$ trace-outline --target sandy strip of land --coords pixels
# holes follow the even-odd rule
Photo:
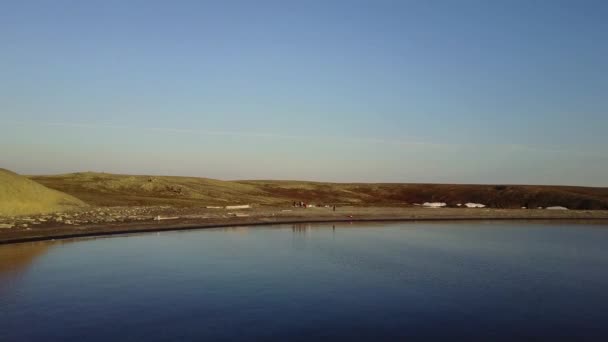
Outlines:
[[[608,223],[608,211],[600,210],[568,210],[460,208],[442,208],[434,209],[415,207],[340,207],[335,211],[330,208],[263,207],[240,210],[190,208],[170,208],[166,207],[146,208],[145,215],[133,215],[132,209],[118,208],[96,209],[112,219],[103,222],[82,220],[83,214],[71,214],[70,218],[81,218],[67,225],[63,216],[45,215],[44,222],[36,221],[43,218],[30,217],[26,219],[37,224],[21,224],[9,229],[0,229],[0,244],[95,236],[136,233],[251,225],[262,225],[286,223],[323,222],[388,221],[476,220],[583,220],[590,223],[596,221]],[[113,213],[122,213],[126,211],[129,215]]]

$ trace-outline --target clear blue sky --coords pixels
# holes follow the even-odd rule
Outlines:
[[[24,173],[57,173],[89,170],[126,173],[190,175],[227,179],[302,179],[336,181],[566,184],[608,186],[608,1],[107,1],[18,1],[0,1],[0,166]]]

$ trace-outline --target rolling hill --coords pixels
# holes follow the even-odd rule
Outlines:
[[[290,204],[294,201],[304,201],[309,203],[372,206],[412,205],[418,203],[438,201],[454,206],[459,203],[474,202],[497,208],[508,208],[562,206],[572,209],[608,209],[608,188],[560,186],[510,185],[421,184],[381,183],[335,183],[292,181],[267,181],[263,180],[241,181],[224,181],[205,178],[161,176],[125,175],[89,172],[48,176],[30,176],[31,179],[48,187],[71,195],[89,204],[99,206],[136,205],[149,205],[196,206],[239,204],[276,205]]]
[[[8,216],[36,214],[61,211],[68,211],[82,208],[87,206],[84,202],[68,194],[56,190],[50,189],[40,184],[25,177],[4,169],[0,169],[0,216]]]

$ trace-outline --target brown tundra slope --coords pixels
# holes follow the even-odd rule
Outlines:
[[[49,176],[30,176],[31,179],[48,187],[71,195],[91,205],[106,206],[135,205],[169,205],[182,207],[233,204],[286,205],[296,201],[304,201],[308,203],[369,206],[401,206],[427,202],[446,202],[450,207],[469,202],[480,203],[496,208],[508,208],[562,206],[572,209],[608,209],[608,188],[560,186],[510,185],[419,184],[375,183],[333,183],[294,181],[269,181],[265,180],[243,181],[224,181],[204,178],[188,177],[125,175],[86,172]]]

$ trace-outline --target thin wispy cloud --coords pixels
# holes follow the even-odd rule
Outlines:
[[[494,144],[490,143],[478,144],[454,142],[447,143],[416,140],[404,140],[360,137],[300,135],[280,134],[265,132],[250,132],[215,130],[209,130],[194,128],[156,127],[121,125],[102,123],[78,122],[51,122],[12,121],[8,123],[20,126],[60,127],[101,130],[105,129],[112,130],[123,130],[149,132],[158,132],[207,136],[272,139],[283,140],[318,141],[351,144],[367,144],[412,147],[423,147],[454,150],[494,149],[498,152],[510,151],[515,152],[526,152],[550,154],[565,154],[607,160],[608,154],[591,150],[581,150],[569,148],[558,148],[546,146],[519,144]]]
[[[279,134],[264,132],[251,132],[233,131],[211,130],[185,128],[163,127],[156,127],[136,126],[96,123],[62,122],[42,122],[20,121],[13,121],[12,124],[24,126],[65,127],[73,128],[92,129],[134,130],[186,134],[216,136],[226,136],[248,138],[264,138],[290,140],[325,140],[340,141],[348,143],[352,142],[376,144],[407,145],[450,146],[454,144],[448,144],[408,140],[390,140],[375,138],[358,138],[334,136],[332,137],[308,135],[293,135]]]
[[[489,143],[479,144],[452,142],[448,143],[417,140],[402,140],[375,138],[338,136],[324,136],[279,134],[264,132],[254,132],[211,130],[192,128],[158,127],[137,126],[100,123],[70,122],[43,122],[21,121],[13,121],[9,124],[24,126],[60,127],[101,130],[121,130],[159,132],[211,136],[217,136],[247,138],[258,138],[284,140],[323,141],[346,143],[372,144],[410,147],[414,146],[434,148],[453,149],[469,149],[492,148],[503,151],[515,151],[557,154],[567,154],[604,159],[608,159],[608,154],[590,150],[580,150],[569,148],[558,148],[546,146],[519,144],[495,144]]]

